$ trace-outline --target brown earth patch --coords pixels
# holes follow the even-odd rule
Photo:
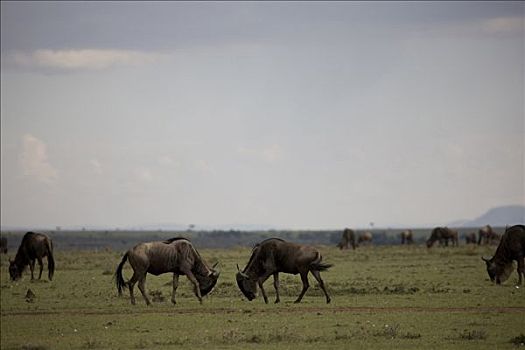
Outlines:
[[[1,317],[9,316],[62,315],[111,315],[134,314],[165,314],[171,316],[181,314],[221,314],[244,313],[317,313],[321,312],[328,313],[393,313],[439,313],[443,312],[450,313],[521,313],[525,314],[525,307],[285,307],[277,309],[273,308],[269,309],[217,308],[177,308],[175,305],[170,312],[165,309],[159,310],[152,307],[147,309],[127,310],[107,310],[99,309],[95,310],[91,309],[45,310],[21,311],[1,311]]]

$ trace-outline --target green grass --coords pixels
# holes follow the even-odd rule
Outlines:
[[[475,247],[439,248],[379,246],[343,251],[330,247],[320,247],[326,262],[335,264],[333,268],[322,274],[333,301],[328,306],[314,279],[310,277],[311,287],[300,304],[292,304],[302,287],[298,276],[281,275],[281,304],[264,304],[261,297],[251,302],[243,298],[235,283],[236,264],[245,266],[251,249],[201,250],[201,255],[210,263],[220,261],[221,276],[215,289],[200,305],[192,293],[190,283],[182,276],[177,294],[178,305],[171,305],[171,275],[148,276],[146,287],[159,301],[147,308],[136,287],[137,306],[130,305],[128,292],[118,298],[112,277],[123,253],[111,251],[65,251],[56,253],[57,269],[54,281],[31,282],[27,271],[20,282],[8,281],[7,257],[1,256],[1,349],[109,349],[234,348],[317,349],[342,348],[373,349],[396,348],[455,348],[459,349],[512,348],[519,346],[525,324],[525,286],[518,289],[514,287],[517,277],[515,270],[504,286],[493,286],[488,279],[480,255],[490,256],[494,248]],[[272,303],[275,296],[271,279],[264,285]],[[36,295],[31,301],[25,298],[28,288]],[[126,263],[125,277],[130,278],[131,270]]]

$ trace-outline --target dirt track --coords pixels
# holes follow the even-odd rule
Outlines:
[[[47,310],[38,311],[2,311],[0,316],[21,316],[52,315],[111,315],[134,314],[165,314],[169,315],[184,314],[220,314],[243,313],[353,313],[361,313],[365,312],[374,313],[416,313],[420,312],[435,313],[443,312],[464,313],[523,313],[525,316],[525,307],[452,307],[448,308],[444,307],[285,307],[278,309],[273,308],[265,309],[212,308],[178,308],[174,306],[171,312],[164,309],[156,309],[153,307],[146,309],[137,307],[137,310],[123,310],[119,311],[98,309],[99,310],[87,309]]]

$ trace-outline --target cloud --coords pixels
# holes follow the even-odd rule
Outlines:
[[[100,175],[101,174],[103,173],[102,166],[98,159],[92,159],[90,162],[91,165],[94,172]]]
[[[138,167],[140,168],[135,169],[134,173],[135,177],[136,180],[143,183],[147,183],[152,182],[153,178],[153,176],[151,170],[147,168],[143,167]]]
[[[58,178],[58,171],[48,162],[47,147],[44,142],[30,134],[23,135],[23,146],[21,154],[19,156],[19,163],[25,176],[33,178],[40,182],[47,184],[54,184]]]
[[[524,24],[525,18],[516,16],[514,17],[503,17],[493,18],[485,21],[483,24],[485,31],[492,33],[506,33],[519,32],[523,33],[524,28]]]
[[[239,147],[237,151],[240,155],[251,158],[255,158],[263,161],[267,163],[274,163],[282,159],[283,155],[283,151],[281,147],[277,144],[273,144],[265,147],[259,148],[248,148],[243,146]]]
[[[147,52],[127,50],[105,49],[87,49],[57,50],[41,49],[29,53],[23,52],[16,52],[8,55],[8,61],[18,66],[36,68],[46,68],[64,70],[101,70],[110,68],[115,66],[130,65],[134,66],[153,63],[164,55],[157,52]]]

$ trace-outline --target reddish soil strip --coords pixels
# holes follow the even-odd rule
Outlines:
[[[416,313],[420,312],[433,313],[447,312],[462,313],[521,313],[525,314],[525,307],[285,307],[278,309],[274,308],[264,309],[259,308],[255,309],[225,308],[178,308],[174,306],[172,312],[165,309],[156,309],[153,307],[146,309],[139,307],[135,310],[126,310],[80,309],[54,310],[14,311],[6,311],[2,310],[1,316],[18,316],[29,315],[33,316],[40,315],[100,315],[147,314],[165,314],[169,315],[186,314],[214,314],[251,313],[362,313],[366,312],[371,313]]]

